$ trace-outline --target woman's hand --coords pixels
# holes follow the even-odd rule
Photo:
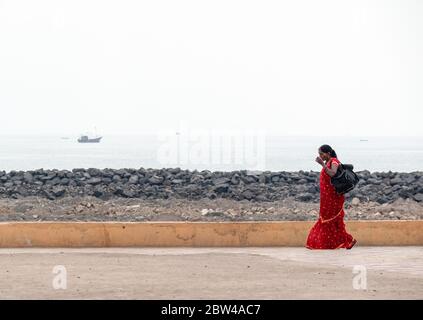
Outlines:
[[[321,165],[324,166],[324,162],[319,156],[317,157],[316,157],[315,161]]]

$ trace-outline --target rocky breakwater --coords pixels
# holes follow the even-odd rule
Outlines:
[[[7,198],[19,198],[33,196],[44,197],[52,200],[67,196],[92,196],[106,200],[115,197],[150,199],[170,199],[174,198],[198,200],[204,198],[212,199],[219,198],[225,198],[237,200],[247,200],[260,202],[281,200],[289,198],[305,202],[319,202],[319,178],[320,172],[312,171],[287,172],[283,171],[275,172],[264,171],[260,172],[243,170],[230,172],[210,171],[191,171],[178,168],[156,169],[91,169],[55,170],[11,171],[10,172],[0,171],[0,197]],[[359,171],[360,182],[357,187],[346,196],[346,200],[355,202],[372,201],[380,203],[391,203],[399,198],[405,199],[409,198],[419,202],[423,202],[423,172],[400,173],[396,172],[379,172]]]

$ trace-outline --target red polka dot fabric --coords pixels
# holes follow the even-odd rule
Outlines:
[[[346,232],[344,220],[344,206],[345,196],[338,194],[330,182],[330,176],[322,169],[320,176],[320,207],[319,218],[310,231],[307,240],[306,247],[310,249],[332,249],[345,248],[349,249],[354,245],[356,241],[351,235]],[[332,158],[325,164],[329,169],[333,163],[341,164],[337,158]]]

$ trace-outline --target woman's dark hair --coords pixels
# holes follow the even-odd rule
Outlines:
[[[335,150],[332,149],[330,145],[325,144],[321,146],[320,146],[319,150],[324,153],[328,153],[332,156],[330,157],[334,157],[336,158],[337,156]]]

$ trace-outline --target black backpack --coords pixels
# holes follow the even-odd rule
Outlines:
[[[353,164],[340,164],[335,175],[331,179],[331,183],[335,189],[338,194],[344,194],[350,191],[355,188],[359,181],[360,180],[356,173],[353,170]]]

